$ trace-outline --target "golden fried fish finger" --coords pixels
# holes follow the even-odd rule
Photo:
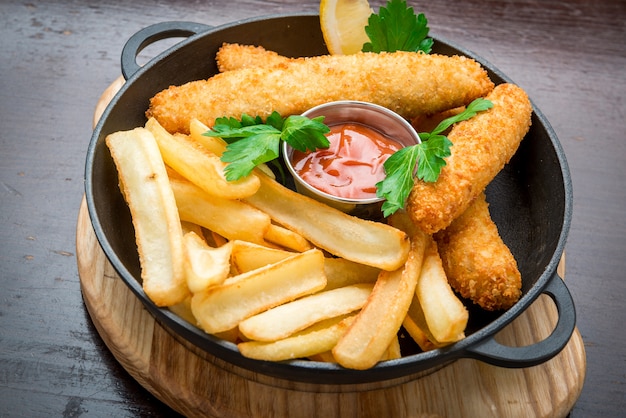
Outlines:
[[[264,118],[276,111],[284,116],[301,113],[319,104],[339,100],[357,100],[375,103],[395,111],[408,118],[426,114],[434,114],[447,109],[466,105],[477,97],[481,97],[493,90],[493,85],[486,72],[477,62],[467,57],[403,52],[389,53],[362,53],[351,55],[322,56],[294,59],[283,65],[271,68],[253,67],[220,73],[206,80],[190,82],[181,86],[172,86],[151,98],[147,116],[156,118],[168,131],[187,133],[191,119],[196,118],[209,127],[213,126],[215,119],[223,116],[240,118],[243,113]]]
[[[426,232],[432,234],[448,226],[457,217],[466,210],[474,198],[479,195],[516,152],[521,141],[529,130],[531,122],[532,107],[527,95],[520,87],[509,83],[498,85],[486,98],[494,102],[492,108],[454,126],[448,135],[453,144],[451,156],[447,158],[446,162],[437,181],[429,183],[421,181],[416,182],[407,201],[407,211],[414,223]]]
[[[216,58],[219,71],[224,72],[243,68],[254,67],[272,67],[290,62],[293,59],[280,55],[273,51],[267,50],[261,46],[243,45],[238,44],[224,43],[217,53]]]
[[[464,297],[471,300],[486,310],[508,309],[521,297],[521,275],[518,269],[516,261],[511,252],[499,235],[497,227],[491,218],[484,193],[481,193],[472,203],[467,210],[454,221],[450,226],[434,235],[436,241],[438,245],[443,266],[451,286]]]

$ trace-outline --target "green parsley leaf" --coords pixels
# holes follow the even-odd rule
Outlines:
[[[237,180],[250,174],[257,165],[274,160],[279,157],[280,132],[277,131],[248,136],[239,140],[229,143],[221,158],[222,161],[229,163],[225,169],[225,176],[227,180],[232,181]]]
[[[424,140],[422,136],[423,134],[428,141],[430,135],[439,135],[455,123],[468,119],[474,116],[479,112],[487,110],[493,107],[493,103],[487,99],[478,98],[471,102],[464,111],[454,116],[448,118],[439,123],[435,129],[429,134],[426,133],[420,134],[420,138]]]
[[[294,115],[287,118],[283,126],[281,139],[285,141],[293,148],[301,152],[312,151],[322,148],[328,148],[330,143],[325,134],[331,131],[323,122],[324,117],[320,116],[312,119],[299,115]]]
[[[221,158],[222,161],[228,163],[225,169],[225,176],[227,180],[234,181],[249,175],[257,165],[272,161],[279,157],[280,141],[282,140],[290,144],[293,148],[302,151],[313,150],[329,147],[329,142],[325,134],[331,131],[323,122],[323,116],[311,119],[300,115],[293,115],[286,118],[281,117],[277,112],[273,112],[264,122],[259,116],[253,117],[243,114],[240,120],[225,117],[216,119],[215,125],[202,135],[223,138],[228,144]]]
[[[377,197],[386,199],[382,206],[383,216],[386,217],[403,208],[410,192],[414,184],[414,169],[408,168],[414,168],[418,161],[420,150],[420,144],[406,147],[397,151],[388,158],[383,165],[386,173],[386,178],[376,184],[376,191]]]
[[[412,7],[407,6],[406,0],[389,0],[385,7],[381,7],[378,14],[372,14],[369,18],[365,31],[371,41],[363,45],[362,52],[385,52],[405,51],[430,53],[433,45],[433,39],[427,37],[429,32],[425,15],[421,13],[417,16]]]
[[[376,184],[378,197],[386,199],[382,206],[383,215],[386,217],[403,208],[408,197],[414,185],[415,178],[427,182],[434,182],[438,179],[442,169],[446,164],[445,158],[451,155],[452,142],[445,136],[440,134],[455,123],[469,119],[478,113],[493,107],[493,102],[480,98],[469,104],[463,112],[444,120],[430,133],[419,133],[422,143],[400,149],[389,157],[383,165],[386,175],[385,179]]]

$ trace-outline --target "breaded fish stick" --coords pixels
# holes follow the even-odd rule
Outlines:
[[[519,87],[512,84],[500,84],[486,98],[494,103],[492,108],[454,126],[448,135],[453,144],[451,156],[447,158],[446,162],[437,181],[430,183],[419,181],[414,185],[407,201],[407,211],[414,223],[426,232],[432,234],[447,227],[452,221],[466,210],[474,198],[478,196],[511,158],[529,129],[531,122],[532,106],[525,92]]]
[[[254,67],[224,72],[205,80],[190,82],[181,86],[173,86],[157,94],[151,99],[147,116],[156,118],[168,131],[188,133],[190,119],[196,118],[211,128],[214,124],[215,119],[223,116],[240,118],[243,113],[264,118],[276,111],[284,116],[299,114],[316,105],[337,100],[358,100],[375,103],[391,109],[408,118],[426,114],[433,114],[451,108],[466,105],[476,98],[484,96],[493,89],[493,84],[484,69],[474,60],[459,56],[426,55],[421,53],[397,52],[393,53],[362,53],[351,55],[324,56],[294,59],[284,65],[271,68]]]
[[[216,61],[220,72],[224,72],[243,68],[254,67],[270,67],[288,63],[293,59],[280,55],[273,51],[267,50],[261,46],[256,46],[224,43],[216,55]]]
[[[494,223],[491,218],[484,193],[481,193],[472,203],[467,210],[454,221],[450,226],[434,235],[449,283],[459,294],[487,310],[508,309],[521,297],[521,276],[515,259],[507,246],[502,240]]]

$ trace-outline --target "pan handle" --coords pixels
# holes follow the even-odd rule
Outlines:
[[[168,21],[154,24],[140,30],[130,37],[123,48],[121,56],[121,68],[123,76],[127,80],[135,74],[141,67],[136,60],[137,56],[143,49],[151,44],[164,39],[179,37],[188,37],[211,29],[213,27],[199,23],[183,21]]]
[[[573,299],[567,287],[555,271],[543,292],[551,297],[557,307],[558,319],[556,326],[551,334],[546,339],[531,345],[520,347],[505,346],[495,341],[494,336],[468,348],[467,356],[493,365],[510,368],[520,368],[534,366],[546,362],[559,353],[569,341],[575,328],[576,316]]]

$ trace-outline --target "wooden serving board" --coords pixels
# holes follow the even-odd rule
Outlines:
[[[381,383],[346,386],[299,384],[244,371],[176,338],[153,317],[117,274],[98,243],[83,199],[77,220],[77,262],[84,302],[95,326],[107,346],[118,361],[141,385],[173,409],[186,416],[221,417],[369,417],[562,417],[567,415],[580,395],[586,373],[586,357],[582,339],[577,328],[562,352],[552,359],[538,366],[522,369],[501,368],[470,359],[461,359],[421,377]],[[545,339],[551,332],[559,315],[549,296],[541,295],[525,312],[498,334],[498,342],[514,346],[523,346]],[[94,126],[110,100],[125,82],[120,76],[103,93],[95,109]],[[559,276],[564,277],[564,258],[559,266]]]
[[[158,323],[116,273],[98,243],[83,199],[79,213],[77,227],[77,261],[84,301],[95,327],[117,360],[140,384],[173,409],[187,416],[236,417],[258,416],[287,417],[387,417],[564,417],[571,410],[582,389],[586,368],[585,349],[579,332],[576,328],[570,340],[561,353],[544,364],[524,369],[500,368],[469,359],[461,359],[415,380],[393,384],[370,384],[349,389],[339,386],[300,385],[252,374],[246,375],[213,356],[182,343]],[[543,339],[549,335],[557,319],[556,307],[548,296],[542,295],[523,314],[498,334],[498,342],[511,345],[526,345]]]

